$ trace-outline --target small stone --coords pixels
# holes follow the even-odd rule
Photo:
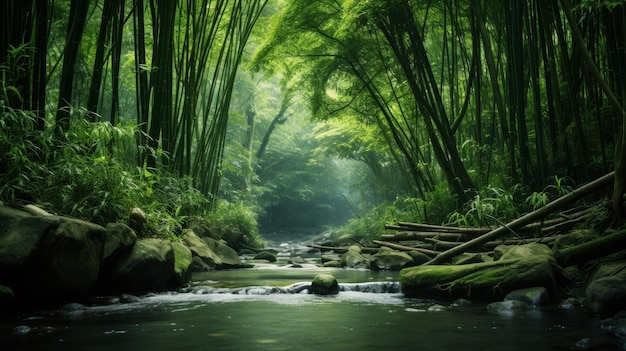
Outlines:
[[[311,292],[318,295],[331,295],[339,293],[339,287],[338,283],[336,279],[333,275],[325,273],[316,275],[311,285]]]
[[[437,304],[430,306],[427,310],[427,311],[432,312],[442,312],[446,310],[447,309],[443,306],[438,304]]]

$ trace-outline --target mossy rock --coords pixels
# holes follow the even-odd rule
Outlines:
[[[191,280],[191,276],[192,254],[188,247],[182,243],[178,242],[172,242],[172,247],[174,254],[174,270],[170,285],[175,288],[179,287],[187,283]]]
[[[166,289],[174,272],[175,260],[175,255],[170,241],[153,238],[139,239],[135,244],[130,254],[120,260],[115,269],[109,278],[109,287],[116,291],[125,292],[141,292],[158,291]]]
[[[622,310],[626,309],[626,261],[619,261],[615,262],[609,262],[601,264],[591,277],[585,291],[588,310],[593,314],[606,315],[610,315]]]
[[[561,270],[554,258],[546,255],[540,255],[512,259],[462,265],[420,266],[403,269],[400,273],[400,280],[403,292],[408,297],[450,299],[465,298],[476,300],[490,301],[501,298],[513,290],[535,286],[544,286],[552,291],[556,290],[561,274]]]
[[[97,282],[102,260],[106,236],[106,230],[99,225],[71,218],[58,216],[34,216],[26,212],[6,207],[0,207],[0,269],[0,281],[12,288],[17,299],[28,302],[37,301],[42,303],[86,295],[93,289]]]
[[[311,287],[311,292],[318,295],[331,295],[339,293],[339,286],[337,280],[332,274],[323,273],[315,276],[312,282]]]
[[[397,251],[387,247],[381,247],[378,253],[371,256],[370,261],[370,266],[372,270],[387,270],[396,271],[415,264],[411,256],[406,253]]]
[[[211,248],[206,241],[200,238],[193,230],[189,229],[185,229],[180,237],[185,245],[189,248],[191,252],[193,257],[199,257],[203,263],[212,269],[222,264],[222,260]]]
[[[105,228],[107,233],[103,257],[103,264],[108,264],[107,261],[113,261],[131,250],[137,239],[137,235],[134,230],[127,225],[122,223],[109,223]]]
[[[210,249],[218,255],[222,262],[221,266],[219,267],[230,268],[244,267],[236,251],[223,242],[207,237],[201,239],[203,239],[208,245]]]
[[[348,251],[341,256],[340,261],[342,267],[353,268],[358,269],[369,268],[370,266],[369,260],[361,254],[361,250],[357,245],[353,245],[349,247]]]

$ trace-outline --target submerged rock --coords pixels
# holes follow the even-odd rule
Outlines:
[[[335,277],[330,274],[323,273],[315,276],[312,282],[311,287],[311,292],[318,295],[330,295],[339,293],[339,286],[337,281]]]
[[[492,313],[504,315],[509,315],[526,311],[528,309],[528,305],[525,302],[513,300],[506,300],[508,301],[503,301],[491,303],[487,306],[487,310]]]
[[[406,253],[397,251],[384,246],[380,248],[379,252],[371,256],[370,263],[371,269],[376,270],[389,270],[396,271],[414,264],[412,257]]]
[[[506,295],[505,300],[514,300],[524,302],[530,305],[535,306],[548,304],[550,301],[550,296],[546,288],[542,287],[533,287],[529,288],[515,290],[511,292]]]

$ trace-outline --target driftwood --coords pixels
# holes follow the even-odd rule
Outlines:
[[[538,220],[554,212],[558,209],[579,199],[612,183],[614,172],[608,174],[599,178],[592,182],[582,186],[567,194],[549,203],[540,209],[529,213],[509,223],[471,240],[441,253],[422,265],[429,265],[443,263],[458,255],[481,246],[486,243]]]

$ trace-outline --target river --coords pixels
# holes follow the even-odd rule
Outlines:
[[[0,323],[0,345],[2,350],[105,350],[109,351],[166,350],[565,350],[587,349],[586,340],[595,349],[615,349],[615,342],[601,330],[599,318],[589,317],[583,307],[564,309],[557,305],[533,308],[522,313],[502,315],[488,312],[485,304],[456,303],[410,299],[397,292],[397,273],[308,267],[291,268],[269,265],[263,265],[253,269],[208,272],[195,274],[191,285],[180,291],[143,296],[136,302],[122,304],[66,307],[27,313]],[[319,272],[333,273],[344,290],[334,296],[317,296],[298,291]]]

